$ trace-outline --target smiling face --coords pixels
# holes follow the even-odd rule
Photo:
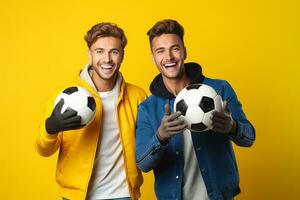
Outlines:
[[[184,61],[186,57],[186,50],[180,38],[175,34],[162,34],[162,35],[154,37],[151,43],[151,46],[153,59],[158,69],[161,73],[164,79],[172,79],[179,80],[182,76],[184,73]]]
[[[96,42],[91,45],[90,49],[91,61],[91,65],[100,80],[103,81],[107,82],[114,83],[115,79],[117,75],[121,64],[123,60],[124,51],[121,45],[121,40],[118,38],[110,36],[106,37],[99,37],[96,41]]]

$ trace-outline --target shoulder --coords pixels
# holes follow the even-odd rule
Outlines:
[[[232,97],[236,95],[234,90],[228,81],[226,80],[219,79],[205,78],[203,82],[203,84],[206,84],[214,88],[218,94],[222,96],[223,99],[227,99]]]
[[[208,85],[212,87],[218,92],[220,92],[225,89],[230,88],[231,88],[231,87],[230,83],[226,80],[220,79],[214,79],[205,77],[203,81],[203,85],[204,84]]]
[[[141,105],[146,106],[151,105],[149,104],[153,104],[154,100],[155,102],[157,97],[153,95],[151,95],[145,99],[142,103]]]
[[[128,95],[132,97],[132,96],[136,96],[141,98],[142,99],[146,99],[147,97],[147,95],[143,88],[140,87],[136,85],[129,83],[125,82],[125,91]]]
[[[140,104],[140,107],[147,110],[151,111],[152,110],[156,110],[157,108],[161,109],[159,108],[164,108],[164,106],[167,102],[168,104],[168,99],[163,98],[155,95],[151,95]]]
[[[144,89],[138,86],[131,83],[125,82],[125,86],[127,90],[135,91],[140,92],[144,92]]]
[[[218,87],[226,85],[229,85],[228,81],[221,79],[214,79],[206,77],[205,77],[203,81],[203,84],[205,84],[213,86]]]
[[[128,91],[133,92],[139,94],[146,94],[146,93],[143,88],[140,87],[136,85],[129,83],[126,82],[125,85],[125,89]]]

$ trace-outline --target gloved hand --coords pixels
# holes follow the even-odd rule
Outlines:
[[[52,112],[51,116],[50,117],[46,119],[46,131],[50,134],[55,134],[61,131],[62,131],[77,129],[81,128],[85,125],[81,125],[81,117],[77,115],[77,112],[73,110],[68,108],[62,115],[61,112],[64,103],[64,99],[61,99],[56,105]]]
[[[230,109],[229,109],[227,101],[224,101],[223,106],[221,112],[214,112],[212,119],[212,123],[213,127],[212,130],[220,133],[235,134],[236,132],[236,122],[232,117]]]
[[[166,141],[175,135],[183,131],[183,130],[187,128],[187,125],[182,118],[178,118],[181,114],[180,110],[176,112],[171,114],[170,107],[169,103],[168,105],[167,103],[165,106],[165,114],[161,121],[161,124],[158,130],[157,137],[158,135],[158,139],[162,142],[164,142]]]

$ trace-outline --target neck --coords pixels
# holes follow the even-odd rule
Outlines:
[[[112,78],[113,79],[105,80],[100,78],[94,70],[90,70],[90,75],[93,82],[98,92],[104,92],[112,90],[115,84],[117,77],[117,75]]]
[[[190,83],[190,80],[186,73],[184,73],[184,75],[179,79],[171,79],[165,78],[163,75],[163,81],[168,91],[174,95],[175,96],[177,96],[178,93]]]

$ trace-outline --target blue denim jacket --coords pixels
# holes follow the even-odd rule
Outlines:
[[[225,81],[206,78],[202,78],[202,83],[212,86],[224,100],[228,100],[228,105],[237,124],[237,133],[234,135],[223,134],[210,131],[199,133],[192,132],[192,138],[200,171],[207,189],[209,199],[223,200],[231,199],[240,192],[239,185],[239,177],[237,165],[232,146],[232,140],[236,145],[247,147],[251,146],[255,139],[255,132],[253,127],[247,119],[232,87]],[[166,145],[162,145],[159,141],[156,134],[164,114],[164,105],[169,102],[172,109],[175,98],[167,98],[160,96],[152,95],[139,106],[136,133],[136,161],[138,166],[142,171],[147,172],[153,169],[155,177],[155,191],[156,195],[159,200],[178,200],[182,199],[182,188],[184,163],[183,152],[183,134],[178,134],[170,139]]]

